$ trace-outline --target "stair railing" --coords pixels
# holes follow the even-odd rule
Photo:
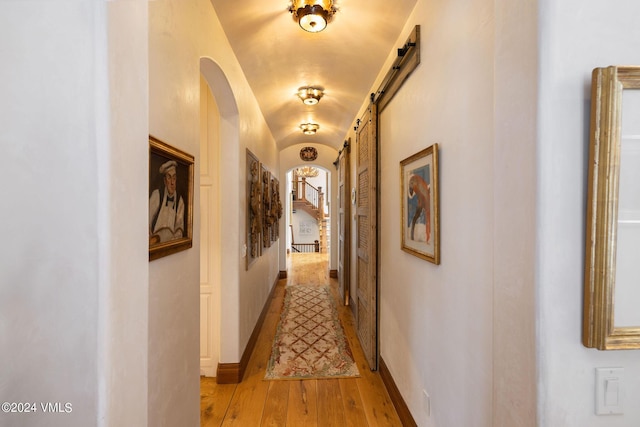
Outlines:
[[[318,240],[315,240],[314,243],[292,243],[292,252],[297,253],[303,253],[320,252],[320,244]]]
[[[293,187],[293,199],[303,201],[309,202],[315,210],[320,210],[321,202],[321,194],[323,197],[322,189],[321,187],[317,188],[314,186],[306,182],[306,177],[300,177],[300,179],[296,176],[294,179],[292,189]]]

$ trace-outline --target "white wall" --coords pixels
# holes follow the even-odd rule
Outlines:
[[[278,246],[265,250],[259,261],[246,271],[242,250],[245,240],[246,204],[245,151],[248,147],[273,173],[278,174],[278,158],[275,144],[246,80],[209,1],[201,0],[190,2],[167,0],[149,3],[150,29],[149,48],[150,134],[196,156],[195,189],[199,188],[199,155],[200,71],[208,82],[220,109],[223,144],[220,175],[225,179],[221,190],[222,210],[222,247],[213,249],[222,251],[222,280],[220,363],[238,363],[278,273]],[[199,417],[198,347],[199,267],[199,208],[194,210],[194,248],[152,262],[149,266],[150,318],[149,345],[149,425],[197,425]],[[195,192],[194,207],[200,206],[199,194]]]
[[[316,218],[299,209],[292,214],[292,222],[293,238],[296,243],[314,243],[315,240],[320,240],[318,222]]]
[[[536,368],[537,357],[536,350],[536,200],[537,190],[536,167],[537,122],[536,109],[538,64],[537,45],[537,2],[514,2],[510,0],[494,1],[494,87],[493,206],[493,383],[493,427],[537,427]]]
[[[540,374],[539,391],[540,403],[539,414],[541,426],[635,427],[640,425],[640,351],[600,351],[583,347],[581,343],[581,329],[583,302],[585,227],[591,74],[593,68],[614,65],[638,65],[640,48],[640,27],[636,24],[640,12],[640,3],[632,0],[619,1],[612,4],[603,2],[571,0],[560,2],[540,0],[540,82],[538,156],[539,201],[538,205],[539,227],[539,271],[537,280],[539,291],[539,353]],[[598,367],[624,367],[626,376],[624,407],[624,415],[608,416],[594,416],[594,370]]]
[[[109,79],[109,98],[101,100],[108,109],[108,137],[98,146],[98,169],[100,176],[98,218],[108,226],[101,229],[100,238],[105,249],[101,257],[100,325],[98,349],[101,395],[99,413],[99,426],[147,425],[148,385],[147,369],[148,363],[149,306],[148,235],[148,121],[149,103],[148,80],[148,7],[144,2],[107,2],[108,24],[107,55]]]
[[[414,25],[421,25],[421,63],[379,117],[380,149],[380,200],[381,206],[379,271],[381,354],[419,426],[491,426],[492,421],[493,207],[493,115],[491,107],[493,92],[493,15],[492,2],[419,1],[395,45],[402,46]],[[400,161],[437,142],[440,150],[441,265],[437,266],[402,251],[400,240]],[[431,397],[431,416],[423,402],[423,389]],[[394,49],[380,74],[385,75],[396,54]]]
[[[635,21],[640,5],[630,1],[609,5],[577,1],[560,3],[549,1],[518,3],[504,1],[475,3],[472,8],[464,2],[419,1],[396,45],[400,46],[415,23],[422,25],[422,63],[380,117],[382,202],[380,285],[381,311],[381,353],[419,426],[636,426],[640,421],[640,407],[634,404],[640,391],[640,368],[636,351],[601,352],[581,346],[585,214],[591,69],[598,66],[636,63],[640,39]],[[399,161],[435,142],[440,143],[440,159],[442,264],[436,267],[400,251],[398,176]],[[625,367],[625,416],[594,416],[594,367]],[[427,416],[420,392],[424,389],[431,395],[431,417]],[[396,55],[392,51],[386,68]]]
[[[4,2],[0,7],[0,23],[4,32],[0,47],[7,65],[0,68],[0,139],[5,161],[6,184],[3,192],[7,202],[3,216],[5,244],[1,250],[0,289],[0,400],[11,402],[58,402],[71,404],[71,413],[46,415],[41,408],[33,414],[0,414],[0,425],[40,426],[147,425],[146,365],[147,348],[146,192],[148,150],[146,116],[147,110],[146,3],[119,4],[100,2]]]
[[[199,240],[200,210],[195,208],[200,205],[199,192],[195,190],[193,200],[193,248],[149,262],[149,425],[166,426],[178,425],[195,426],[199,421],[199,328]],[[194,190],[199,188],[199,111],[199,58],[191,37],[197,36],[189,32],[194,26],[195,4],[180,7],[171,1],[149,2],[149,134],[175,147],[195,156]]]
[[[535,289],[535,143],[536,15],[535,2],[525,5],[506,2],[419,1],[396,44],[401,47],[414,25],[421,25],[421,63],[380,116],[381,191],[380,264],[380,314],[381,354],[419,426],[536,426]],[[435,143],[439,143],[440,169],[441,264],[437,266],[400,251],[399,161]],[[378,78],[378,83],[396,58],[394,50]],[[430,416],[422,392],[430,394]],[[351,281],[355,285],[355,266]]]

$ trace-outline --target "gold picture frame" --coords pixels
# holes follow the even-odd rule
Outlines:
[[[149,257],[150,261],[191,248],[193,240],[193,196],[194,174],[194,157],[150,135],[149,140]]]
[[[433,144],[427,148],[405,159],[400,162],[401,204],[401,249],[420,258],[424,259],[437,265],[440,264],[440,233],[438,159],[438,144]]]
[[[584,346],[601,350],[628,349],[640,349],[640,325],[628,325],[615,311],[630,302],[636,307],[640,301],[640,291],[632,291],[639,297],[627,302],[627,296],[616,296],[616,280],[620,286],[625,276],[620,269],[624,264],[616,262],[622,260],[619,243],[630,230],[624,228],[625,222],[635,223],[636,233],[640,232],[640,209],[630,210],[636,218],[632,221],[626,221],[624,217],[629,211],[625,202],[620,198],[621,181],[626,189],[630,182],[627,173],[623,172],[625,179],[621,179],[621,164],[640,159],[640,145],[635,150],[635,159],[629,159],[630,152],[622,147],[628,147],[627,137],[623,132],[623,91],[640,88],[640,67],[613,66],[593,69],[590,129],[590,149],[588,169],[588,202],[587,206],[584,293],[583,332],[582,340]],[[638,110],[626,111],[627,118],[637,116]],[[633,192],[640,192],[640,182],[634,184]],[[639,136],[630,138],[640,140],[640,131],[636,131]],[[634,253],[640,249],[635,246]]]

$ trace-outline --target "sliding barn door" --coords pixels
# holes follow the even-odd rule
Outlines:
[[[350,190],[350,162],[349,155],[350,147],[346,142],[339,159],[339,167],[338,182],[339,190],[338,195],[339,199],[338,226],[338,235],[339,239],[338,252],[338,271],[339,291],[345,305],[349,305],[350,295],[350,255],[351,249],[350,240],[351,207]]]
[[[378,300],[377,277],[377,118],[376,105],[372,103],[361,121],[357,131],[357,161],[356,224],[357,253],[356,270],[356,319],[357,333],[371,370],[376,370],[378,362]]]

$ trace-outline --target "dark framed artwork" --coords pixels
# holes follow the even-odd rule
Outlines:
[[[317,159],[318,155],[317,149],[309,146],[310,147],[305,147],[300,150],[300,156],[301,160],[306,161],[314,161]]]
[[[266,248],[270,247],[272,243],[271,234],[272,228],[274,223],[274,219],[272,215],[272,198],[271,173],[262,165],[261,171],[262,175],[263,213],[263,233],[262,237],[263,241],[263,247]]]
[[[440,264],[439,207],[438,155],[438,144],[433,145],[405,159],[400,162],[401,196],[401,249],[416,256],[436,264]]]
[[[271,208],[271,216],[273,223],[271,229],[271,240],[274,242],[279,239],[279,222],[282,216],[283,210],[282,204],[280,196],[279,184],[279,180],[272,175],[271,180],[271,195],[272,199]]]
[[[193,196],[194,174],[194,157],[150,135],[149,142],[149,261],[154,260],[192,247],[193,229]]]
[[[247,244],[246,267],[247,269],[260,257],[262,244],[261,240],[262,232],[262,181],[261,164],[255,155],[247,149],[246,153],[247,209],[247,227],[246,234]]]

